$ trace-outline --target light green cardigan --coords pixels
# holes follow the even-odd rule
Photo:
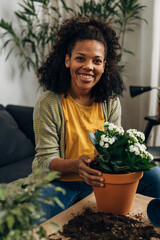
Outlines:
[[[35,137],[36,147],[36,152],[37,152],[33,161],[32,168],[34,172],[38,167],[49,168],[49,163],[50,165],[51,160],[58,157],[65,158],[65,128],[64,119],[61,101],[60,96],[50,91],[45,91],[40,97],[35,105],[33,117]],[[121,126],[121,107],[120,103],[119,98],[115,99],[111,99],[103,103],[102,104],[104,115],[105,121],[113,122],[116,125]]]

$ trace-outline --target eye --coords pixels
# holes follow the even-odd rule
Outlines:
[[[84,57],[79,56],[75,58],[77,59],[76,60],[80,61],[80,62],[84,60]]]
[[[94,60],[95,64],[98,64],[99,65],[103,63],[102,59],[96,59]]]

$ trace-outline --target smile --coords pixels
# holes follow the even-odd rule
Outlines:
[[[93,75],[83,74],[78,74],[80,77],[86,79],[91,80],[95,77]]]

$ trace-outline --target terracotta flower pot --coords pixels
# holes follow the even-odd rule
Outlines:
[[[125,174],[103,174],[102,176],[105,180],[105,186],[103,187],[94,187],[94,192],[97,204],[98,211],[103,212],[105,212],[115,214],[120,214],[125,215],[129,213],[132,205],[139,181],[142,177],[143,176],[143,172],[133,172],[135,173]]]

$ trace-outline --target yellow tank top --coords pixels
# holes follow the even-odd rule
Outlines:
[[[88,133],[89,132],[94,132],[95,129],[103,130],[104,120],[104,116],[103,112],[102,105],[101,103],[95,103],[95,102],[90,106],[84,106],[77,103],[69,94],[66,99],[63,94],[62,96],[61,94],[61,99],[64,116],[65,124],[65,159],[75,159],[81,156],[82,155],[88,155],[92,160],[94,157],[94,151],[95,149],[89,138]],[[74,174],[70,174],[63,177],[64,182],[65,181],[79,181],[83,180],[79,177],[79,175]]]

